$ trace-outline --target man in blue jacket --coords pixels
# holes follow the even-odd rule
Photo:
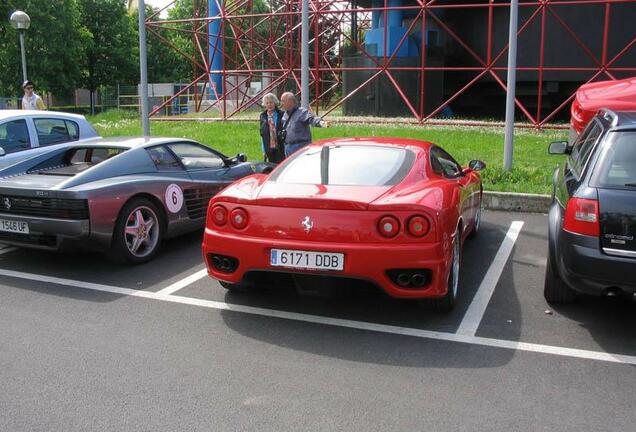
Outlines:
[[[286,92],[281,95],[281,106],[285,112],[282,118],[284,133],[284,148],[286,157],[312,142],[310,126],[319,127],[328,127],[328,123],[315,115],[306,108],[299,107],[296,97],[292,92]]]

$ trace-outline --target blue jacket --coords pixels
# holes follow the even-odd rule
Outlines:
[[[283,127],[287,130],[285,144],[309,144],[312,140],[310,126],[321,127],[322,118],[314,115],[312,112],[305,108],[301,107],[297,107],[291,112],[285,112],[282,117]],[[287,123],[288,116],[290,121]]]

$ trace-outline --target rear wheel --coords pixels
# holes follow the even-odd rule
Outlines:
[[[544,289],[544,296],[547,302],[555,304],[565,304],[572,303],[576,297],[575,292],[557,275],[559,274],[554,271],[551,257],[549,251],[546,266]]]
[[[482,210],[481,199],[480,200],[479,207],[478,207],[472,229],[469,235],[472,239],[473,238],[478,236],[480,227]]]
[[[162,215],[155,205],[149,200],[144,198],[134,198],[123,207],[117,219],[111,249],[111,258],[115,260],[133,264],[138,264],[150,261],[156,254],[159,249],[163,233]]]
[[[438,299],[431,300],[430,304],[435,310],[447,311],[451,310],[455,305],[458,297],[459,279],[461,263],[461,236],[459,226],[454,235],[454,239],[452,249],[451,266],[447,283],[447,291],[446,295]]]

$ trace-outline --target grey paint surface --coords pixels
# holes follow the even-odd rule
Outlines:
[[[80,246],[96,249],[109,248],[113,233],[114,225],[122,207],[134,197],[144,196],[153,200],[165,218],[166,227],[164,238],[202,227],[205,217],[190,219],[186,203],[176,212],[171,212],[166,204],[165,193],[169,185],[176,184],[182,191],[195,190],[204,190],[210,197],[232,181],[263,169],[267,164],[246,162],[232,164],[226,167],[200,170],[196,173],[186,170],[159,172],[147,152],[147,148],[177,142],[199,144],[191,140],[176,138],[110,138],[86,142],[68,144],[62,148],[51,151],[0,170],[0,196],[38,197],[87,200],[90,214],[90,229],[84,229],[78,234],[76,221],[64,221],[70,228],[60,231],[60,221],[40,217],[11,214],[0,208],[0,219],[8,220],[25,221],[35,228],[32,232],[36,235],[57,235],[57,241],[53,249],[61,248],[70,242]],[[121,148],[125,151],[73,176],[41,174],[40,167],[54,167],[61,164],[67,151],[83,147],[100,148]],[[26,242],[11,239],[4,242],[24,246]]]

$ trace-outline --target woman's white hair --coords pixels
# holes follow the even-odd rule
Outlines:
[[[277,107],[279,105],[279,101],[276,95],[272,93],[267,93],[269,94],[264,95],[262,99],[262,105],[266,105],[264,104],[268,101],[272,101]]]

